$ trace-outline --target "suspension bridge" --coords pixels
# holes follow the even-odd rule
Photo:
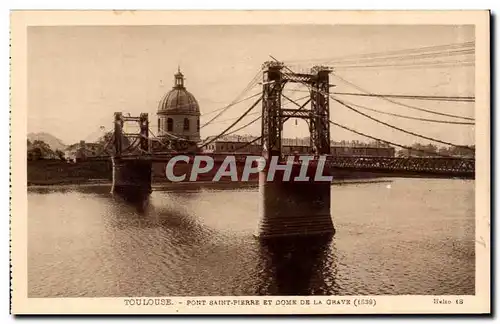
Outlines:
[[[209,139],[194,141],[163,131],[164,136],[155,136],[151,130],[147,112],[136,116],[127,116],[120,112],[115,113],[112,133],[103,149],[110,153],[113,163],[113,192],[143,191],[147,193],[151,191],[152,171],[156,163],[163,166],[177,155],[209,155],[219,164],[227,154],[207,153],[202,150],[223,136],[233,134],[261,120],[261,135],[238,148],[241,153],[247,145],[260,144],[261,154],[267,161],[276,156],[283,165],[290,156],[283,152],[282,145],[283,124],[291,118],[305,120],[309,127],[310,137],[309,154],[316,159],[322,156],[326,158],[324,167],[330,175],[340,171],[355,172],[393,173],[403,177],[410,176],[475,179],[475,161],[473,157],[452,156],[444,153],[411,147],[392,140],[383,139],[333,120],[330,115],[330,102],[335,103],[363,117],[396,131],[433,142],[447,145],[469,152],[474,156],[474,147],[454,143],[405,129],[399,126],[381,120],[366,112],[378,110],[350,102],[342,98],[352,96],[376,97],[408,108],[427,112],[453,119],[429,119],[377,111],[380,113],[427,122],[442,123],[452,125],[474,125],[473,118],[429,110],[405,104],[396,100],[412,98],[420,100],[457,101],[474,102],[474,97],[418,96],[385,94],[374,94],[351,83],[360,92],[352,93],[331,91],[330,75],[333,74],[342,81],[350,83],[337,75],[331,67],[319,65],[313,66],[308,73],[297,72],[273,57],[270,61],[265,62],[254,81],[261,77],[262,93],[240,100],[241,96],[231,104],[218,110],[218,114],[200,127],[202,128],[213,122],[235,104],[254,97],[254,102],[224,130]],[[299,182],[268,181],[266,177],[268,170],[264,168],[259,175],[262,220],[258,233],[260,237],[273,237],[286,235],[333,234],[334,228],[330,213],[330,184],[317,183],[313,181]],[[376,156],[337,156],[331,154],[331,125],[381,143],[419,153],[425,156],[388,157]],[[307,102],[300,103],[285,94],[283,89],[291,83],[305,87]],[[125,133],[124,128],[125,123],[135,123],[139,125],[138,133]],[[244,163],[247,155],[256,154],[235,154],[238,163]],[[244,118],[251,115],[258,116],[245,125],[239,125]],[[290,102],[295,108],[283,108],[282,99]]]

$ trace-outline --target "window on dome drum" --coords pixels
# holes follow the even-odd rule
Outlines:
[[[171,132],[172,130],[173,132],[173,120],[172,118],[168,118],[167,121],[167,131]]]
[[[197,123],[197,130],[199,133],[200,129],[200,121],[198,118]]]
[[[189,130],[190,126],[189,124],[189,120],[188,118],[184,118],[184,130]]]
[[[161,131],[161,126],[160,121],[161,123],[160,118],[158,118],[158,133],[162,132]]]

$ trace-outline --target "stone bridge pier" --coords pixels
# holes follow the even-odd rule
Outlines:
[[[112,193],[116,193],[128,198],[134,198],[134,196],[141,198],[150,194],[152,190],[151,184],[152,182],[152,165],[151,161],[143,160],[126,160],[118,158],[113,158],[112,161],[113,166],[112,173]]]
[[[331,215],[331,182],[314,180],[314,174],[310,176],[308,181],[294,181],[293,179],[298,176],[300,167],[297,167],[292,170],[290,181],[283,181],[283,172],[276,172],[275,176],[273,180],[268,179],[269,170],[262,171],[259,175],[259,193],[260,197],[259,202],[260,223],[256,236],[263,239],[324,235],[325,236],[334,236],[335,230]],[[310,173],[314,173],[315,169],[311,168]]]

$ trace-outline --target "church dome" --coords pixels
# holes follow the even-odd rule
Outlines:
[[[184,77],[180,70],[175,75],[175,81],[173,89],[164,95],[162,99],[160,100],[158,108],[158,114],[166,114],[171,115],[175,114],[190,115],[199,115],[200,113],[199,106],[197,101],[193,95],[188,91],[186,89],[184,85]]]

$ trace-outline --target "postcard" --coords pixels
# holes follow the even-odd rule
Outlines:
[[[490,314],[490,39],[489,11],[41,11],[11,11],[11,314]]]

